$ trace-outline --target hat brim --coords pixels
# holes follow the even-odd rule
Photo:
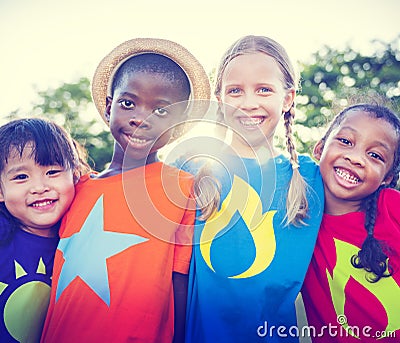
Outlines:
[[[106,56],[101,61],[95,71],[92,82],[92,98],[97,109],[103,120],[108,124],[105,114],[107,96],[111,96],[110,89],[112,79],[121,64],[126,60],[133,56],[148,53],[156,53],[168,57],[180,66],[186,74],[189,80],[191,89],[191,95],[190,100],[210,100],[211,90],[209,79],[204,69],[197,59],[186,49],[182,46],[175,42],[163,39],[147,38],[136,38],[125,42],[116,47]]]

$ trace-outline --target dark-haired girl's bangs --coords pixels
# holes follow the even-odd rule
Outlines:
[[[54,130],[51,130],[48,135],[44,136],[39,135],[35,135],[33,143],[35,144],[32,151],[32,157],[34,157],[36,163],[43,166],[58,165],[64,168],[72,169],[72,164],[75,159],[73,150],[69,141],[59,133]]]

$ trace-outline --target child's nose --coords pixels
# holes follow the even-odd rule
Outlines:
[[[243,109],[249,110],[253,109],[257,109],[259,106],[257,95],[252,93],[245,93],[242,98],[241,107]]]
[[[352,149],[352,150],[347,152],[345,155],[345,159],[346,159],[352,163],[352,164],[360,166],[364,166],[365,164],[365,158],[364,154],[356,149]]]
[[[151,115],[151,110],[149,110],[145,108],[137,108],[137,109],[130,119],[129,122],[130,125],[136,127],[147,128],[150,126],[149,123],[149,118]]]
[[[149,128],[149,125],[147,121],[142,119],[136,118],[131,118],[129,121],[129,125],[134,127],[139,128],[139,127],[143,129]]]
[[[37,178],[39,179],[34,180],[31,189],[31,193],[38,194],[44,193],[45,192],[49,190],[50,188],[47,181],[41,178]]]

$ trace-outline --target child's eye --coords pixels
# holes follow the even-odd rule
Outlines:
[[[65,170],[59,168],[55,168],[53,169],[52,169],[48,171],[47,170],[47,175],[53,176],[59,174]]]
[[[133,109],[135,106],[134,102],[131,101],[126,99],[121,99],[119,102],[123,108],[128,109]]]
[[[261,87],[257,90],[257,94],[264,94],[272,92],[272,89],[271,89],[267,87]]]
[[[236,95],[242,94],[241,93],[241,89],[236,87],[237,88],[232,88],[227,90],[227,94]]]
[[[28,175],[26,174],[18,174],[14,176],[10,179],[12,180],[21,181],[28,179]]]
[[[351,145],[351,141],[345,138],[337,138],[337,140],[346,145]]]
[[[167,115],[168,113],[168,111],[164,108],[163,108],[159,107],[161,108],[157,108],[154,110],[154,114],[156,114],[158,116],[162,117]]]
[[[368,153],[372,158],[377,159],[383,162],[384,162],[384,160],[382,156],[377,153],[373,152],[370,152]]]

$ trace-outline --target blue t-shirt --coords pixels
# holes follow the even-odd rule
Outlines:
[[[1,313],[0,326],[0,343],[17,342],[39,342],[49,302],[52,271],[55,251],[58,243],[58,237],[50,238],[42,237],[17,229],[10,240],[0,244],[0,309]],[[0,231],[8,231],[10,223],[0,215]]]
[[[196,221],[193,252],[189,278],[187,318],[187,342],[281,342],[297,342],[295,300],[300,290],[311,258],[323,212],[323,186],[318,167],[308,156],[300,156],[299,161],[301,173],[308,184],[309,217],[304,220],[306,224],[299,227],[291,225],[285,227],[286,201],[289,183],[292,175],[292,168],[287,158],[282,155],[263,163],[253,160],[222,155],[218,164],[210,168],[221,185],[221,205],[217,213],[206,222]],[[196,173],[199,166],[193,166]]]

